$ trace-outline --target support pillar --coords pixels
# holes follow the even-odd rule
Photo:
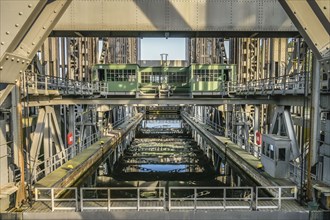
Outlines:
[[[261,115],[260,114],[261,106],[259,105],[255,105],[254,112],[254,156],[257,157],[259,156],[259,147],[257,145],[257,141],[256,143],[257,138],[256,136],[257,132],[261,132],[260,129],[260,119]]]
[[[313,83],[312,88],[312,104],[311,108],[312,112],[312,124],[311,143],[310,154],[312,155],[311,159],[311,163],[310,166],[312,166],[318,162],[318,145],[320,137],[320,65],[319,61],[314,58],[313,63],[313,71],[312,78],[313,76],[312,83]]]
[[[14,146],[14,155],[15,160],[17,157],[17,164],[20,170],[21,176],[19,184],[17,193],[16,194],[16,200],[15,207],[19,207],[26,198],[25,185],[25,172],[24,155],[23,146],[22,125],[22,110],[20,94],[20,81],[18,80],[14,89],[13,88],[12,97],[12,107],[14,111],[12,113],[13,126]]]

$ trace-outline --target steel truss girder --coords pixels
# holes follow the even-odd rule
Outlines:
[[[44,1],[39,2],[35,8],[35,9],[26,20],[15,37],[8,42],[9,46],[5,51],[1,51],[0,68],[0,82],[5,83],[15,83],[15,81],[18,77],[20,73],[23,73],[29,64],[35,54],[49,34],[66,9],[70,4],[72,0],[64,1],[59,0],[57,1]],[[15,1],[1,1],[1,6],[7,5],[5,7],[11,8],[15,7]],[[2,18],[10,22],[12,14],[6,14],[10,17]],[[22,12],[17,12],[18,16],[24,13]],[[34,1],[30,1],[31,5],[35,3]],[[11,31],[7,31],[7,35],[9,35]],[[19,27],[19,24],[15,25]]]
[[[318,0],[317,3],[318,7],[314,4],[309,4],[309,2],[313,2],[315,1],[299,0],[279,0],[280,3],[295,25],[299,31],[306,41],[308,45],[313,51],[317,58],[320,59],[330,56],[330,42],[329,38],[330,28],[330,24],[328,19],[324,19],[324,15],[329,14],[330,9],[328,0]],[[315,10],[316,7],[317,9],[320,5],[322,7],[318,10]],[[320,13],[321,10],[324,13]]]
[[[45,155],[44,161],[48,160],[52,161],[53,154],[51,149],[53,145],[45,142],[51,142],[49,139],[52,137],[53,142],[54,140],[56,152],[53,155],[60,153],[58,156],[61,160],[63,158],[65,161],[66,156],[63,142],[61,136],[60,130],[55,112],[53,108],[47,106],[44,108],[40,108],[37,120],[36,128],[33,134],[31,147],[30,152],[30,159],[32,163],[30,168],[32,169],[30,171],[35,180],[36,179],[38,160],[40,153],[42,142],[44,142],[44,157]],[[51,172],[50,171],[46,169],[47,173]],[[49,131],[49,134],[44,133]],[[45,153],[48,152],[48,155]]]

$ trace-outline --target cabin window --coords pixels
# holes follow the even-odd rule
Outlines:
[[[187,82],[187,77],[186,73],[182,72],[178,72],[177,75],[177,81],[175,81],[179,83],[183,83]]]
[[[151,73],[147,72],[141,72],[141,82],[144,83],[150,83],[151,81]]]
[[[278,151],[279,152],[278,159],[280,161],[285,161],[286,160],[285,156],[286,158],[286,149],[284,148],[279,148]]]
[[[272,159],[274,159],[274,147],[271,143],[269,146],[269,157]]]
[[[194,77],[196,81],[211,82],[222,80],[218,77],[220,76],[219,71],[220,70],[210,70],[206,69],[208,70],[195,70],[194,73]],[[185,81],[186,83],[186,78]]]
[[[111,69],[113,70],[107,70],[107,80],[110,81],[114,82],[121,81],[126,81],[132,82],[136,80],[135,70],[117,70]]]

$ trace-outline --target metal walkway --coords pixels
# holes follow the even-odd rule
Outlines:
[[[308,87],[307,92],[310,93],[310,84],[305,85],[305,77],[302,75],[297,75],[293,76],[262,79],[250,81],[246,83],[230,82],[219,86],[220,90],[211,92],[194,92],[193,96],[218,95],[222,97],[229,97],[234,96],[249,95],[253,96],[257,95],[261,96],[270,95],[300,95],[304,94],[306,85]],[[21,82],[23,82],[22,89],[22,93],[26,95],[28,94],[35,95],[61,95],[66,96],[70,95],[85,96],[94,96],[102,94],[105,95],[110,94],[107,90],[108,86],[101,82],[87,82],[61,78],[52,76],[42,75],[36,73],[32,74],[26,74],[26,77],[22,76]],[[136,95],[133,93],[129,95]]]
[[[85,149],[76,156],[71,159],[65,163],[60,167],[40,180],[35,184],[35,187],[64,187],[71,186],[75,182],[90,169],[94,166],[96,162],[102,158],[105,155],[115,152],[119,140],[121,140],[123,136],[131,130],[135,128],[142,118],[142,114],[138,114],[126,122],[125,122],[116,129],[110,132],[108,136],[103,137],[97,142]],[[103,143],[102,147],[101,145],[102,141]]]
[[[197,123],[197,120],[187,114],[182,114],[183,119],[193,128],[198,130],[203,137],[212,145],[219,155],[226,155],[227,158],[230,165],[238,168],[251,177],[254,181],[260,185],[265,186],[272,186],[276,185],[278,186],[289,185],[293,185],[293,183],[286,179],[280,179],[271,177],[270,175],[257,169],[260,160],[250,153],[243,149],[233,142],[228,138],[222,136],[216,131],[212,128],[207,125],[201,123]]]

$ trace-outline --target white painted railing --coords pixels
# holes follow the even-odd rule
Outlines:
[[[24,78],[20,81],[24,84],[22,86],[23,94],[27,95],[26,92],[27,90],[29,94],[38,94],[40,91],[47,95],[55,92],[55,94],[59,94],[74,95],[72,94],[81,95],[91,95],[96,92],[99,92],[99,87],[98,87],[92,83],[88,82],[69,79],[53,76],[37,74],[37,73],[27,73],[22,76]]]
[[[166,205],[165,198],[165,187],[114,187],[110,188],[98,187],[94,187],[90,188],[80,188],[80,205],[81,211],[88,210],[97,210],[101,209],[110,211],[111,210],[138,210],[147,209],[154,210],[158,209],[165,210]]]
[[[165,187],[113,187],[109,188],[105,187],[81,187],[79,193],[77,187],[69,187],[65,188],[57,187],[52,188],[42,187],[35,188],[35,202],[51,202],[51,211],[62,210],[71,210],[78,211],[80,206],[80,211],[93,210],[105,210],[109,211],[114,210],[166,210],[167,206],[169,211],[174,210],[226,210],[230,209],[245,210],[259,210],[272,209],[281,210],[283,201],[290,200],[294,201],[297,200],[297,186],[264,186],[266,187],[257,186],[255,192],[253,187],[199,187],[169,187],[167,195]]]
[[[240,83],[231,81],[227,82],[219,81],[218,89],[215,91],[200,91],[194,92],[202,95],[215,94],[219,94],[226,95],[234,93],[240,95],[257,94],[261,95],[282,94],[303,94],[305,87],[305,74],[303,73],[293,76],[283,76],[249,81],[245,83]],[[40,91],[47,95],[52,93],[66,95],[92,95],[95,93],[108,94],[108,82],[87,82],[46,75],[43,75],[35,73],[25,73],[22,77],[22,92],[25,94],[27,90],[29,94],[38,94]],[[308,83],[308,91],[310,91],[310,83]]]
[[[298,165],[291,162],[289,164],[289,174],[290,178],[293,182],[299,186],[300,186],[301,176],[302,172],[300,167]],[[312,180],[316,180],[316,175],[314,174],[310,174]],[[308,176],[308,171],[304,169],[303,171],[303,175]]]
[[[231,209],[247,209],[252,210],[253,198],[253,187],[169,187],[169,204],[168,206],[169,210],[178,209],[191,209],[195,210],[202,209],[224,209],[222,210]]]
[[[78,211],[78,192],[76,187],[65,187],[67,188],[59,187],[55,187],[51,188],[47,187],[38,187],[40,188],[35,188],[35,201],[40,201],[44,202],[46,201],[51,202],[51,206],[52,212],[56,210],[73,210]],[[66,196],[64,197],[61,196],[65,194]],[[72,201],[74,205],[73,207],[72,205]]]
[[[40,154],[38,158],[36,175],[33,176],[34,183],[35,182],[36,182],[43,177],[52,172],[61,166],[67,161],[78,155],[80,153],[85,149],[93,144],[98,141],[100,137],[100,133],[95,133],[85,138],[87,139],[86,140],[82,145],[81,147],[73,145],[66,148],[62,151],[58,152],[50,157],[44,160],[44,154]]]
[[[303,93],[305,88],[305,78],[304,73],[298,75],[292,76],[284,76],[268,78],[256,80],[252,80],[245,83],[230,82],[228,85],[228,92],[239,94],[261,94],[259,95],[268,94],[292,94]],[[308,83],[308,88],[310,92],[310,83]]]
[[[260,186],[256,187],[256,197],[255,201],[256,205],[256,210],[265,209],[281,209],[282,201],[285,200],[296,200],[297,198],[297,187],[295,186],[269,186],[265,187]],[[269,191],[271,191],[274,196],[268,195]]]

